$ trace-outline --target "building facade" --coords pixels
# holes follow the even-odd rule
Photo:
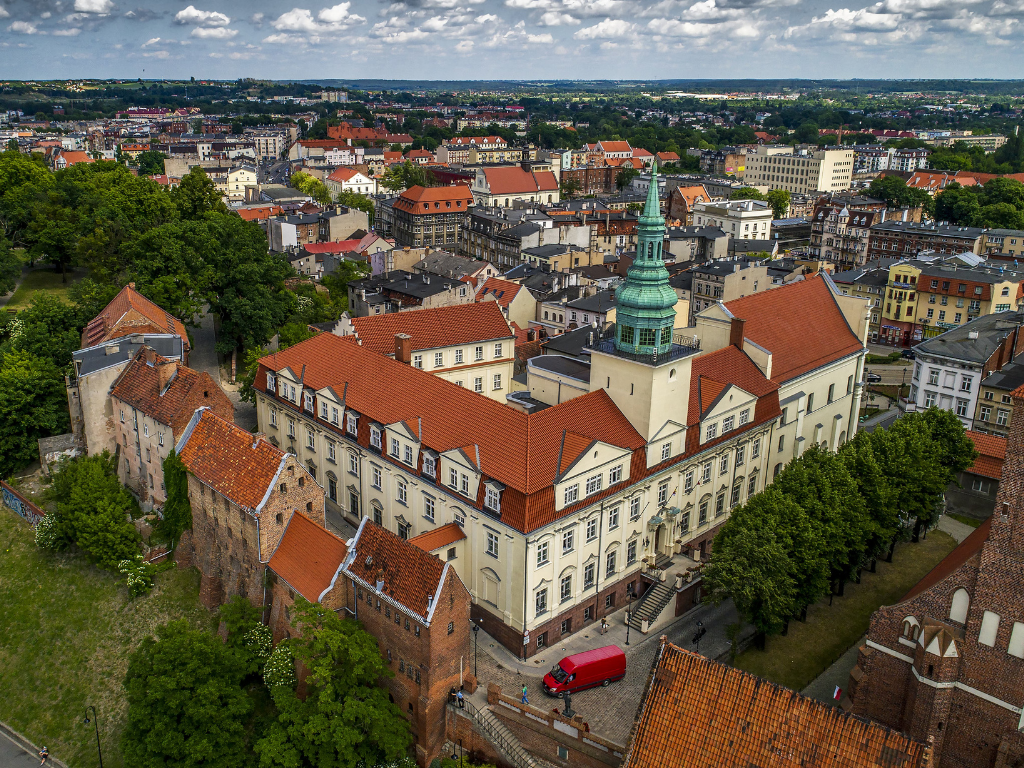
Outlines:
[[[693,217],[695,226],[714,226],[723,230],[731,238],[747,240],[765,240],[770,239],[773,214],[771,207],[764,201],[751,200],[719,201],[718,202],[696,203],[693,207]]]
[[[827,149],[816,150],[762,145],[748,151],[743,179],[746,185],[759,187],[766,186],[770,189],[784,189],[794,193],[833,192],[847,189],[851,186],[855,152],[851,149]]]
[[[428,246],[455,248],[460,240],[460,233],[467,213],[473,202],[473,196],[465,185],[458,185],[450,187],[426,187],[414,186],[404,191],[393,203],[391,229],[392,234],[399,246],[421,247]]]

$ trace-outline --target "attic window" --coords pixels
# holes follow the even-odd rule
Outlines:
[[[424,210],[425,209],[429,209],[429,203],[423,203]]]
[[[372,555],[368,556],[365,561],[365,565],[368,567],[373,564],[372,563]]]

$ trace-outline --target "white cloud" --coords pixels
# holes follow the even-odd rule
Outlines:
[[[455,50],[461,53],[467,53],[473,50],[474,44],[473,40],[462,40],[455,46]]]
[[[554,40],[552,35],[549,33],[544,33],[542,34],[531,34],[527,36],[527,42],[535,44],[553,44]]]
[[[113,0],[75,0],[74,7],[75,11],[81,13],[88,13],[104,15],[110,13],[114,6]]]
[[[569,14],[555,11],[549,11],[541,15],[538,23],[544,26],[578,25],[582,23],[580,20]]]
[[[989,14],[993,16],[1016,15],[1024,15],[1024,0],[1011,0],[1011,2],[1004,2],[1004,0],[996,0],[991,7]]]
[[[148,40],[139,47],[145,48],[160,42],[161,38],[159,37],[155,37]]]
[[[633,30],[635,25],[624,20],[618,19],[606,19],[593,26],[584,28],[578,31],[574,34],[574,38],[583,40],[590,39],[613,38],[620,38],[629,35]]]
[[[16,21],[9,25],[7,29],[12,32],[29,35],[39,34],[39,31],[34,24],[24,21]]]
[[[251,22],[258,25],[261,24],[264,18],[264,14],[260,12],[261,13],[254,13],[251,18]]]
[[[213,27],[209,28],[203,27],[197,27],[192,30],[191,36],[202,39],[216,39],[223,40],[232,38],[238,34],[237,30],[220,27]]]
[[[294,44],[306,42],[306,38],[301,35],[294,35],[283,33],[277,33],[264,38],[263,42],[271,44]]]
[[[10,16],[9,12],[7,11],[5,7],[1,6],[0,7],[0,18],[6,18]]]
[[[52,32],[53,36],[66,37],[71,37],[79,35],[81,33],[81,29],[76,27],[77,28],[59,29]]]
[[[292,32],[315,33],[334,31],[341,31],[351,26],[365,22],[365,18],[349,12],[351,2],[343,2],[332,7],[321,9],[315,19],[309,9],[295,8],[281,15],[271,23],[276,30],[283,32]]]
[[[45,19],[49,19],[52,15],[52,13],[48,11],[41,14],[41,18],[45,20]]]
[[[143,54],[144,57],[151,58],[162,59],[166,59],[170,58],[170,53],[165,50],[159,50],[157,51],[147,52]]]
[[[175,14],[174,20],[180,24],[193,24],[211,27],[227,26],[231,20],[226,14],[216,11],[205,11],[196,9],[192,4]]]

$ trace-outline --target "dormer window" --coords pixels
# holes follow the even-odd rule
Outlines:
[[[400,444],[398,438],[390,438],[390,455],[395,458],[399,458],[400,454]]]
[[[485,508],[496,513],[500,513],[500,497],[501,493],[499,489],[489,484],[486,489],[484,504]]]
[[[266,391],[272,393],[276,393],[276,376],[273,374],[268,372],[266,376]]]
[[[411,446],[406,445],[404,448],[404,463],[411,466],[413,463],[413,451]]]
[[[734,429],[735,420],[735,416],[728,416],[723,421],[723,434],[730,432]]]
[[[347,432],[353,435],[357,434],[358,422],[358,416],[350,411],[346,416],[346,428]]]
[[[602,474],[597,474],[587,479],[585,488],[587,497],[601,491],[602,485]]]
[[[717,422],[712,424],[707,425],[706,430],[706,440],[712,440],[716,438],[717,434],[718,427]]]
[[[328,406],[325,401],[320,403],[320,415],[321,419],[326,420],[328,419]]]
[[[423,461],[423,467],[422,474],[432,479],[436,476],[436,460],[433,456],[425,455]]]
[[[670,458],[671,454],[671,442],[667,442],[661,446],[661,460],[664,461]]]
[[[452,467],[449,471],[449,480],[448,484],[451,488],[456,489],[458,488],[458,471]]]
[[[371,426],[370,431],[370,442],[371,446],[380,450],[382,446],[381,439],[381,431],[379,427]]]
[[[307,391],[304,395],[304,409],[313,413],[314,409],[314,399],[312,394]]]

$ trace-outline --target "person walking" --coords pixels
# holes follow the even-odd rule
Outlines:
[[[43,746],[39,754],[41,761],[40,766],[45,764],[49,756],[48,751],[46,746]]]
[[[522,688],[522,694],[521,703],[525,705],[529,705],[528,696],[528,690],[526,685],[524,684]]]

